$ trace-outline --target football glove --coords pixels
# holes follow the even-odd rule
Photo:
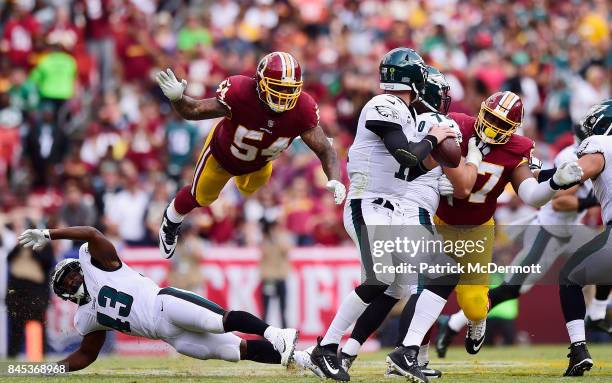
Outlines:
[[[329,180],[326,185],[326,189],[334,194],[334,198],[335,202],[337,205],[341,204],[344,200],[346,196],[346,189],[344,185],[340,182],[336,180]]]
[[[438,190],[440,195],[443,196],[452,196],[454,192],[454,188],[452,184],[448,178],[447,179],[446,175],[442,175],[438,180]]]
[[[185,90],[187,85],[187,80],[183,79],[179,82],[173,72],[169,67],[166,72],[162,71],[158,72],[155,77],[157,82],[165,96],[171,101],[176,101],[181,99]]]
[[[576,161],[572,161],[563,163],[556,171],[550,181],[551,188],[556,190],[561,189],[568,189],[580,183],[582,179],[583,175],[583,171]]]
[[[20,245],[27,247],[31,247],[35,251],[40,251],[51,241],[50,237],[49,230],[30,229],[23,232],[18,238]]]
[[[541,160],[536,157],[532,155],[529,159],[528,165],[531,170],[533,171],[542,169],[543,164]]]
[[[485,155],[489,154],[491,149],[489,145],[482,141],[476,136],[472,136],[468,142],[468,153],[466,157],[466,163],[472,163],[478,168],[482,160]]]

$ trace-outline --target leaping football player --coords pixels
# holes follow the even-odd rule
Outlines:
[[[477,118],[457,113],[449,113],[450,117],[459,124],[463,137],[461,146],[463,155],[467,155],[468,147],[475,144],[481,149],[482,159],[479,165],[477,180],[467,196],[462,196],[464,191],[456,189],[453,198],[441,199],[434,222],[444,241],[482,241],[484,250],[475,248],[473,252],[466,251],[462,256],[452,255],[458,264],[476,263],[485,264],[491,261],[494,235],[493,217],[498,197],[510,182],[520,198],[530,206],[540,207],[550,200],[559,189],[574,186],[580,178],[576,163],[564,163],[547,182],[539,183],[528,166],[534,144],[529,138],[515,134],[523,119],[523,107],[521,99],[514,93],[507,91],[493,94],[483,102]],[[399,346],[387,356],[387,364],[412,382],[422,383],[427,381],[418,365],[419,346],[439,315],[452,291],[456,290],[458,302],[469,321],[465,344],[467,351],[474,355],[482,347],[488,309],[488,275],[484,273],[447,274],[437,279],[425,279],[425,288],[419,295],[413,295],[404,309],[411,312],[404,317],[411,318],[406,334],[400,334]]]
[[[569,364],[564,376],[581,376],[594,365],[587,348],[585,334],[585,320],[586,309],[582,288],[588,284],[592,284],[608,286],[612,284],[612,235],[612,193],[610,189],[612,182],[612,162],[612,98],[592,107],[582,121],[582,127],[586,137],[577,151],[579,169],[583,172],[582,181],[592,180],[594,193],[602,208],[602,218],[605,223],[605,230],[576,251],[568,260],[560,272],[560,300],[570,341]]]
[[[51,276],[51,288],[61,299],[70,301],[78,305],[74,320],[74,327],[83,338],[79,348],[59,363],[67,365],[69,371],[82,370],[95,361],[105,341],[107,332],[115,330],[129,335],[162,340],[170,345],[179,353],[198,359],[217,359],[234,362],[248,360],[264,363],[287,365],[291,361],[298,332],[294,329],[282,329],[270,326],[252,314],[242,311],[227,311],[215,303],[191,292],[171,287],[161,288],[150,279],[136,272],[120,259],[113,245],[102,233],[91,227],[70,227],[58,229],[42,230],[37,229],[27,230],[19,236],[20,244],[38,251],[45,247],[51,240],[67,239],[86,242],[80,247],[78,259],[65,259],[57,264]],[[267,340],[244,340],[230,332],[235,331],[263,336]]]
[[[166,258],[172,257],[176,246],[179,227],[186,214],[195,208],[209,205],[216,200],[223,187],[232,177],[240,193],[248,197],[268,181],[272,172],[272,162],[299,136],[303,141],[319,158],[328,180],[326,188],[333,192],[336,204],[341,204],[346,194],[345,186],[340,182],[340,169],[336,153],[319,124],[319,113],[317,104],[309,94],[303,91],[302,70],[296,59],[287,52],[272,52],[260,60],[254,77],[238,75],[228,77],[218,87],[215,98],[196,100],[184,94],[187,82],[176,78],[171,69],[157,73],[156,79],[160,87],[175,109],[184,119],[193,120],[222,118],[210,132],[205,142],[197,163],[192,184],[181,188],[165,211],[159,234],[160,249]]]

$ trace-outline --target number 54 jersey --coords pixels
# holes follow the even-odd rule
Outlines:
[[[80,306],[74,318],[74,325],[78,332],[82,335],[99,330],[116,330],[131,335],[156,339],[154,328],[157,320],[155,316],[155,303],[160,287],[151,280],[136,272],[123,262],[119,269],[111,271],[102,270],[91,257],[86,242],[79,250],[79,261],[84,275],[85,287],[91,298],[90,302]]]
[[[317,104],[308,93],[302,91],[294,108],[281,113],[276,113],[270,110],[259,98],[254,78],[238,75],[229,77],[220,84],[216,93],[217,100],[227,107],[231,115],[222,119],[210,134],[210,146],[212,155],[226,171],[236,176],[255,172],[280,155],[296,137],[309,129],[316,127],[319,122],[319,113]]]
[[[514,133],[506,144],[490,145],[491,151],[484,156],[478,170],[478,175],[471,193],[466,199],[448,198],[441,198],[436,215],[445,223],[451,225],[480,225],[485,223],[493,217],[497,206],[497,200],[504,190],[507,183],[511,181],[513,171],[519,166],[529,161],[535,144],[531,139]],[[466,156],[468,149],[468,142],[471,137],[477,134],[475,130],[476,118],[460,113],[449,113],[449,117],[458,122],[463,138],[461,145],[462,156]]]

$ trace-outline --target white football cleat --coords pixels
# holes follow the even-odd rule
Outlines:
[[[484,342],[486,334],[486,318],[479,321],[469,321],[468,324],[465,341],[464,343],[467,352],[472,355],[477,354],[480,350]]]
[[[173,256],[176,248],[179,233],[180,223],[175,223],[170,220],[167,215],[168,206],[165,211],[159,231],[159,247],[161,251],[165,258],[169,259]]]
[[[312,363],[311,359],[311,355],[314,345],[302,351],[298,350],[294,351],[293,360],[296,366],[300,368],[305,370],[309,370],[313,373],[319,378],[323,379],[326,377],[323,373],[316,365]]]
[[[281,356],[281,365],[286,366],[288,365],[292,358],[295,350],[295,346],[298,338],[298,332],[296,329],[289,328],[285,329],[279,329],[275,334],[274,339],[270,340],[275,350],[279,352]]]

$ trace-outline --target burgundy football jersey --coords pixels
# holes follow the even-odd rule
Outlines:
[[[507,183],[511,181],[511,177],[514,169],[524,162],[529,160],[534,143],[531,139],[514,133],[506,144],[496,145],[490,145],[491,151],[483,159],[479,167],[477,179],[470,195],[465,199],[459,199],[454,197],[450,200],[444,197],[440,199],[440,203],[436,213],[445,223],[453,225],[478,225],[483,224],[493,217],[497,204],[497,200],[504,190]],[[462,155],[466,156],[468,149],[468,142],[471,137],[476,134],[475,129],[476,118],[460,113],[449,113],[449,117],[457,122],[463,135],[463,139],[461,145]]]
[[[256,79],[246,76],[239,75],[229,77],[220,84],[216,94],[217,99],[230,110],[232,116],[223,118],[215,128],[211,142],[211,153],[223,168],[233,175],[241,175],[253,172],[260,169],[268,162],[279,156],[281,152],[287,148],[295,137],[299,136],[306,131],[317,126],[319,122],[318,106],[310,95],[302,91],[295,107],[283,113],[272,112],[259,98],[256,88]]]

